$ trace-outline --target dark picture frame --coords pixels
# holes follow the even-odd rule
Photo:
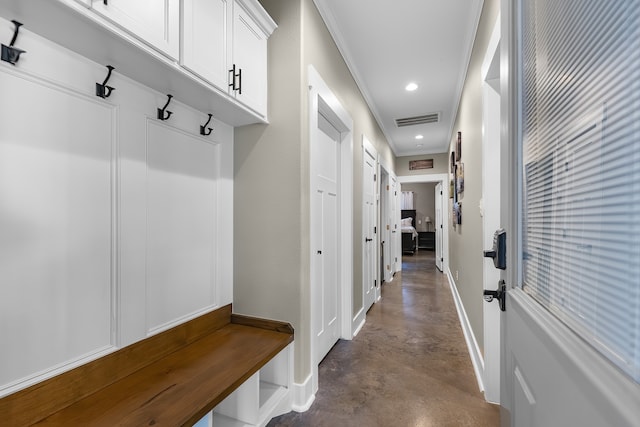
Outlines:
[[[455,150],[456,156],[456,161],[460,161],[461,159],[461,144],[462,146],[461,137],[461,133],[459,130],[457,133],[456,152]]]
[[[464,192],[464,162],[463,164],[462,162],[457,165],[456,170],[456,192],[459,194]]]

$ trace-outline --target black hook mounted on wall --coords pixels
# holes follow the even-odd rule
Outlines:
[[[212,118],[212,114],[208,114],[208,118],[207,122],[203,125],[200,126],[200,134],[205,136],[209,136],[212,132],[213,128],[209,127],[208,129],[207,127],[210,122]]]
[[[167,96],[168,98],[166,103],[162,109],[158,108],[157,111],[157,118],[160,120],[164,121],[168,120],[172,113],[171,111],[166,110],[173,96],[169,94]]]
[[[1,49],[1,57],[2,61],[6,61],[13,65],[17,63],[20,58],[21,54],[27,51],[14,47],[20,28],[23,24],[15,20],[12,20],[15,26],[14,34],[9,46],[2,44]]]
[[[107,85],[107,83],[111,76],[112,72],[115,68],[111,65],[107,65],[108,73],[103,83],[101,84],[96,82],[96,96],[103,98],[108,98],[111,94],[112,90],[115,90],[115,88]]]

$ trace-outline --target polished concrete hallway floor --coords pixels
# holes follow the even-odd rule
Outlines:
[[[303,426],[345,426],[420,427],[499,426],[499,408],[486,403],[478,387],[446,277],[435,269],[434,252],[420,251],[415,256],[403,255],[403,272],[382,287],[382,299],[371,308],[364,327],[352,341],[340,340],[319,366],[319,389],[312,407],[304,413],[292,412],[271,420],[268,427]]]

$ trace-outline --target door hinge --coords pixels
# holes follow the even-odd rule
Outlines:
[[[374,287],[377,287],[377,280],[378,279],[374,280]]]
[[[443,262],[443,257],[441,257],[441,262]]]
[[[378,226],[374,227],[374,234],[377,234],[377,227]]]
[[[390,189],[389,185],[387,185],[386,188],[387,191],[391,190]]]
[[[377,180],[377,176],[375,173],[373,177],[374,182],[378,181]]]
[[[397,196],[397,191],[395,191],[394,194],[394,196]]]

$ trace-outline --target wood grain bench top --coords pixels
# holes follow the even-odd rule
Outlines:
[[[155,360],[151,357],[150,363],[83,397],[37,421],[34,425],[46,426],[190,426],[209,412],[240,385],[293,341],[293,330],[288,324],[241,316],[231,315],[230,322]],[[100,363],[100,359],[91,363]],[[117,363],[126,363],[125,359]]]

